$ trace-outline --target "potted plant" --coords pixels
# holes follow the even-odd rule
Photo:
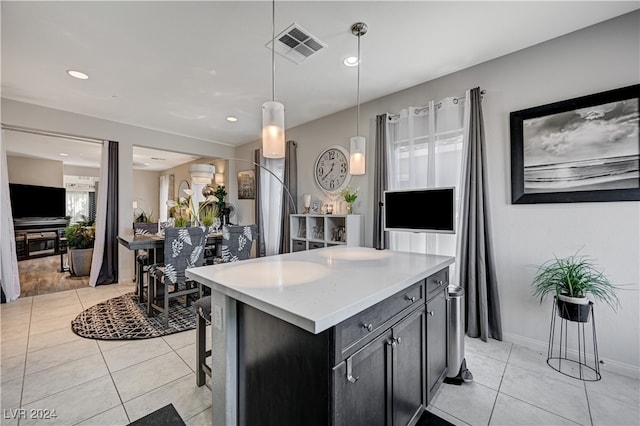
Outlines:
[[[211,211],[217,216],[217,207],[214,203],[218,203],[218,198],[212,195],[208,195],[204,201],[198,203],[197,208],[193,199],[193,191],[190,189],[185,189],[184,191],[188,198],[181,197],[177,203],[175,200],[168,200],[167,203],[170,209],[170,214],[174,219],[174,226],[178,227],[193,226],[210,226],[203,222],[203,214],[209,216]],[[213,218],[209,221],[207,216],[207,223],[213,223]]]
[[[136,235],[154,234],[158,233],[158,223],[153,216],[152,212],[148,213],[141,209],[135,209],[134,214],[133,228]]]
[[[354,191],[351,191],[351,188],[348,186],[342,190],[341,193],[347,205],[347,214],[352,214],[353,210],[353,205],[358,197],[359,187]]]
[[[537,272],[532,282],[532,294],[540,299],[541,304],[547,294],[555,294],[559,315],[563,318],[573,321],[587,322],[591,310],[588,295],[597,301],[605,302],[615,311],[620,303],[616,293],[617,287],[612,284],[602,271],[597,269],[589,256],[575,254],[565,258],[559,258],[555,256],[537,267]]]
[[[89,276],[95,239],[95,227],[94,222],[82,215],[82,220],[65,228],[65,237],[67,241],[68,250],[68,262],[71,273],[76,276]]]

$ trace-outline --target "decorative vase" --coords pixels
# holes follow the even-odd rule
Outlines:
[[[74,248],[70,248],[68,252],[68,260],[71,274],[75,276],[89,276],[92,260],[93,248],[78,249]]]
[[[347,203],[347,214],[352,214],[353,212],[353,203]]]

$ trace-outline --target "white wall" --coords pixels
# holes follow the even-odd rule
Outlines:
[[[9,182],[14,183],[64,188],[63,173],[63,163],[60,161],[47,160],[41,159],[7,155],[7,169]]]
[[[118,141],[119,145],[119,234],[132,233],[132,227],[133,177],[133,145],[161,150],[176,151],[199,156],[228,158],[233,156],[234,149],[229,146],[142,128],[115,122],[2,98],[2,124],[11,125],[82,136],[89,138]],[[126,280],[133,276],[133,256],[125,247],[119,246],[119,279]]]
[[[137,214],[141,213],[140,208],[147,214],[150,214],[157,221],[159,218],[160,213],[159,208],[159,200],[160,172],[140,170],[133,170],[133,201],[136,202],[138,207]],[[131,216],[130,221],[132,223],[135,212]]]
[[[640,202],[630,202],[512,205],[510,195],[510,147],[509,112],[639,83],[640,73],[640,13],[635,12],[612,20],[361,105],[361,129],[367,130],[367,175],[352,178],[352,186],[361,186],[362,193],[356,213],[365,213],[366,246],[372,244],[372,200],[375,116],[387,112],[397,112],[404,107],[425,105],[430,98],[436,100],[449,96],[464,96],[465,90],[480,86],[487,91],[483,103],[488,159],[487,165],[494,243],[501,300],[504,339],[546,349],[551,311],[550,299],[542,307],[530,293],[530,284],[535,270],[528,265],[541,263],[554,255],[565,256],[582,249],[581,253],[594,257],[614,283],[629,284],[632,289],[621,292],[622,308],[615,314],[606,306],[596,305],[599,355],[609,366],[637,375],[640,365],[640,328],[638,283],[640,279]],[[354,131],[355,111],[351,109],[287,130],[287,139],[298,141],[299,199],[306,192],[322,196],[313,178],[312,169],[317,155],[329,145],[340,144],[349,150],[349,138]],[[237,150],[240,156],[258,145],[256,141]],[[376,71],[362,68],[362,79]]]

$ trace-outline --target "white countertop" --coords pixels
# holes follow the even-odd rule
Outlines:
[[[453,263],[454,257],[381,250],[361,247],[337,246],[266,257],[230,263],[187,269],[186,276],[227,296],[254,307],[315,334],[319,333],[368,308]]]

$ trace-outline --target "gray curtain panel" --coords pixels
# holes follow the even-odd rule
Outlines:
[[[117,283],[118,279],[118,241],[117,237],[118,229],[118,187],[119,183],[118,176],[119,170],[118,155],[119,149],[118,142],[113,141],[109,141],[108,150],[108,180],[105,186],[104,183],[101,188],[107,191],[106,222],[105,231],[105,244],[102,263],[98,276],[96,280],[96,285]]]
[[[387,180],[386,137],[386,130],[387,114],[383,114],[376,117],[375,154],[374,180],[373,207],[374,216],[373,221],[373,237],[374,247],[379,250],[385,249],[386,243],[386,236],[382,221],[382,205],[383,193],[387,188]]]
[[[489,215],[488,186],[486,174],[486,145],[482,109],[480,88],[475,88],[470,91],[470,114],[468,150],[462,164],[463,174],[462,178],[461,211],[462,218],[458,265],[460,272],[460,285],[465,289],[466,305],[466,334],[471,337],[480,337],[484,342],[489,337],[502,341],[502,331],[500,311],[500,305],[493,253]]]
[[[287,141],[286,146],[285,153],[284,176],[283,181],[286,187],[283,190],[282,221],[282,236],[280,244],[280,253],[286,253],[290,252],[290,215],[296,213],[296,206],[291,203],[296,203],[297,197],[297,143],[294,141]],[[287,188],[293,199],[292,202],[287,193]]]

